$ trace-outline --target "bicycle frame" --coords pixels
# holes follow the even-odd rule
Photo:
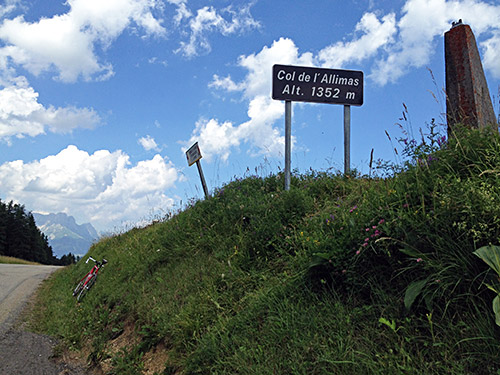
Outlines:
[[[77,297],[77,301],[80,301],[86,293],[92,286],[95,282],[98,273],[101,267],[103,267],[107,262],[106,258],[101,261],[97,261],[91,257],[89,257],[86,262],[87,264],[89,260],[93,260],[95,264],[92,268],[79,282],[76,287],[73,291],[73,296]]]
[[[88,283],[94,274],[97,275],[98,272],[100,268],[97,263],[92,267],[92,268],[80,281],[80,282],[84,281],[83,286],[84,287],[86,287]]]

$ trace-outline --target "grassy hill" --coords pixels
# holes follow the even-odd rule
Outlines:
[[[166,217],[164,221],[101,240],[91,248],[88,255],[109,260],[94,287],[79,305],[71,295],[72,288],[90,267],[82,261],[55,274],[42,288],[32,319],[34,329],[59,337],[70,349],[86,351],[89,363],[110,374],[412,374],[500,374],[500,334],[491,305],[496,294],[485,285],[495,283],[496,274],[473,252],[484,245],[500,244],[500,138],[497,133],[463,130],[447,143],[432,131],[418,140],[400,139],[406,162],[399,166],[378,164],[385,177],[371,178],[354,173],[348,176],[313,172],[293,176],[291,191],[284,191],[282,174],[265,177],[252,176],[231,182],[213,192],[211,199],[191,202],[185,210]]]
[[[19,259],[17,258],[0,255],[0,264],[16,264],[35,265],[42,265],[39,263],[35,262],[27,261],[23,259]]]

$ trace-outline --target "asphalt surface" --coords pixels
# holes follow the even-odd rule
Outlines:
[[[44,279],[58,268],[54,266],[13,265],[9,264],[0,264],[0,335],[12,326],[13,322],[22,309],[27,300],[34,292],[40,283]]]
[[[57,343],[50,336],[40,335],[25,331],[19,323],[19,316],[26,304],[41,282],[59,267],[51,266],[40,266],[0,264],[0,375],[83,375],[88,372],[78,367],[62,363],[56,363],[52,358],[53,347]]]

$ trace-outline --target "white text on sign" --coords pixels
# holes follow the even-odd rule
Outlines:
[[[359,71],[335,70],[329,69],[278,65],[273,66],[273,91],[272,95],[273,99],[282,100],[314,102],[318,102],[349,105],[362,105],[363,101],[363,73]]]

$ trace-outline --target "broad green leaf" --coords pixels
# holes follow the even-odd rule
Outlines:
[[[500,294],[500,289],[497,285],[497,287],[495,287],[489,284],[484,284],[488,287],[487,288],[494,292],[498,294]]]
[[[473,253],[480,258],[486,263],[500,276],[500,247],[491,245],[492,246],[484,246]],[[495,317],[496,324],[500,327],[500,293],[493,300],[492,307]],[[498,293],[498,290],[494,286],[486,284],[488,288]]]
[[[321,258],[327,260],[331,258],[331,254],[327,253],[314,253],[313,255]]]
[[[325,253],[315,253],[310,263],[309,264],[309,268],[313,268],[321,265],[325,265],[330,257]]]
[[[379,323],[383,324],[389,327],[390,328],[395,332],[397,332],[396,326],[396,322],[392,319],[390,322],[388,319],[382,317],[380,318],[379,319]]]
[[[500,276],[500,246],[496,246],[490,245],[492,246],[484,246],[474,252],[474,254],[480,258],[485,262]]]
[[[496,323],[499,327],[500,325],[500,295],[497,295],[494,299],[492,304],[493,310],[495,314],[495,317]]]
[[[415,300],[420,294],[427,283],[428,279],[423,279],[425,280],[416,281],[410,284],[406,290],[404,299],[404,303],[405,307],[409,310],[413,304]]]
[[[401,248],[400,251],[406,255],[407,255],[414,258],[420,258],[424,259],[425,255],[418,251],[406,248]]]

